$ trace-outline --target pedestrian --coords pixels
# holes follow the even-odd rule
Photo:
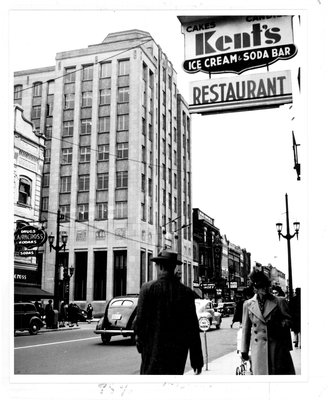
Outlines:
[[[254,270],[249,277],[254,288],[255,295],[244,303],[243,312],[241,347],[241,356],[244,361],[249,360],[249,350],[251,353],[252,374],[256,375],[294,375],[295,371],[290,352],[292,348],[290,327],[291,319],[287,302],[284,298],[274,296],[269,293],[270,281],[268,277],[261,271]]]
[[[79,327],[78,320],[78,306],[74,303],[70,303],[68,307],[68,317],[69,325],[70,327],[74,326],[75,323],[77,327],[78,325]]]
[[[239,297],[236,303],[236,306],[231,326],[232,329],[234,322],[239,322],[239,327],[241,327],[242,323],[243,307],[244,301],[245,301],[251,298],[254,294],[253,288],[251,287],[247,287],[243,289],[243,291],[241,297]]]
[[[65,322],[67,317],[66,314],[65,301],[61,301],[60,305],[59,316],[59,323],[60,321],[59,327],[65,327]]]
[[[40,314],[41,318],[42,318],[44,314],[44,310],[41,303],[37,300],[36,300],[34,304],[35,304],[36,309]]]
[[[292,318],[292,324],[291,329],[293,333],[293,341],[294,345],[296,348],[301,347],[301,287],[300,289],[299,287],[295,289],[295,296],[292,297],[289,303],[290,310]]]
[[[45,314],[46,328],[53,328],[54,318],[54,313],[53,309],[52,300],[51,299],[47,301],[49,302],[48,303],[45,308]]]
[[[200,374],[203,366],[203,359],[198,321],[195,308],[194,295],[191,289],[182,284],[175,274],[175,266],[183,264],[178,259],[178,253],[168,250],[164,250],[150,260],[157,263],[158,279],[145,283],[141,288],[138,303],[135,327],[135,336],[138,353],[141,353],[141,363],[140,374],[153,375],[183,375],[189,349],[191,366],[196,374]]]
[[[271,288],[272,294],[275,296],[285,297],[285,294],[281,287],[277,285],[273,285]]]
[[[87,307],[87,315],[88,323],[91,323],[91,321],[93,318],[93,308],[91,303],[89,303]]]

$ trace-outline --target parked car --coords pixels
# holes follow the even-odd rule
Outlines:
[[[218,307],[217,308],[218,312],[220,312],[223,318],[224,317],[229,316],[234,314],[235,306],[236,308],[236,303],[234,302],[225,302],[221,303],[218,303]]]
[[[37,334],[40,329],[44,324],[41,318],[40,314],[36,309],[35,304],[28,302],[20,302],[18,303],[14,303],[14,331],[21,331],[28,330],[31,335]]]
[[[211,301],[206,299],[195,299],[195,304],[198,320],[201,318],[207,318],[209,321],[210,326],[215,326],[217,330],[218,329],[220,328],[221,324],[221,314],[214,309]]]
[[[135,340],[134,333],[134,326],[136,315],[138,299],[138,294],[134,295],[128,295],[115,297],[108,302],[104,314],[100,319],[94,331],[94,333],[101,335],[101,339],[104,344],[108,344],[110,341],[112,336],[117,335],[121,335],[124,337],[130,337],[132,344]]]

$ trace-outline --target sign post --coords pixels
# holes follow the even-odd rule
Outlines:
[[[205,352],[205,359],[206,371],[208,371],[208,354],[207,341],[206,332],[210,327],[210,323],[208,319],[209,318],[201,317],[199,320],[199,325],[200,329],[204,332]]]

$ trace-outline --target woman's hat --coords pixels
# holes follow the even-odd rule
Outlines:
[[[158,255],[157,257],[153,257],[149,260],[152,261],[153,261],[159,264],[165,263],[169,264],[180,265],[183,263],[178,259],[178,253],[168,250],[162,250]]]
[[[249,278],[255,288],[262,287],[269,287],[271,283],[269,278],[262,271],[254,270],[249,276]]]

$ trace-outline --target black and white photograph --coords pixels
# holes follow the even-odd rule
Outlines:
[[[325,165],[327,141],[323,119],[325,114],[327,13],[326,0],[315,1],[239,2],[109,2],[9,2],[3,7],[5,100],[4,117],[6,137],[1,159],[5,185],[3,207],[5,221],[4,248],[2,343],[2,378],[5,399],[101,399],[170,397],[179,399],[218,395],[222,400],[253,399],[325,398],[328,394],[325,381],[326,337],[327,326],[324,313],[327,275],[324,258],[327,236]]]

